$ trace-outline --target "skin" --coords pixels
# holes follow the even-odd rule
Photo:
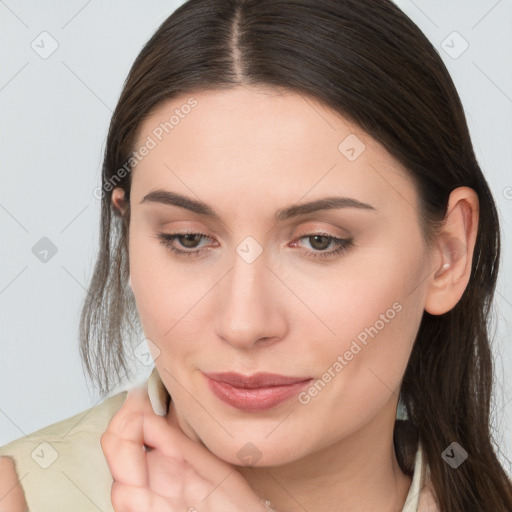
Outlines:
[[[227,91],[208,91],[176,98],[160,105],[139,128],[137,148],[192,95],[199,104],[135,166],[132,174],[129,249],[131,287],[157,369],[173,400],[166,418],[154,414],[146,396],[131,397],[113,419],[101,441],[114,481],[112,497],[116,510],[180,510],[208,493],[200,511],[265,510],[258,505],[260,496],[270,500],[275,511],[396,511],[402,509],[412,479],[402,473],[395,458],[392,437],[400,386],[424,310],[438,316],[455,307],[469,281],[478,222],[478,198],[472,189],[460,186],[451,193],[443,230],[433,247],[427,248],[420,228],[417,192],[405,169],[371,136],[319,102],[288,91],[241,86]],[[261,371],[320,379],[365,328],[373,326],[395,304],[402,306],[344,367],[306,404],[293,399],[264,412],[241,412],[218,400],[208,389],[200,372],[235,371],[247,375]],[[276,223],[272,218],[277,209],[331,195],[347,196],[372,205],[375,210],[349,208],[320,211]],[[221,216],[219,221],[179,207],[140,201],[156,188],[172,191],[209,204]],[[186,232],[207,234],[207,239],[176,239],[172,245],[182,250],[207,249],[198,257],[177,256],[159,242],[157,232]],[[320,259],[306,254],[336,250],[335,242],[302,237],[320,232],[354,241],[341,255]],[[366,149],[352,162],[337,147],[351,133],[364,143]],[[250,235],[264,251],[249,264],[235,250]],[[4,495],[17,483],[13,465],[1,459],[0,474]],[[249,442],[257,448],[260,458],[253,467],[244,467],[236,453]],[[113,190],[112,205],[124,214],[127,205],[121,188]],[[8,496],[23,510],[21,486]],[[142,442],[155,448],[142,457]]]
[[[158,416],[153,412],[147,391],[143,386],[129,391],[124,404],[111,420],[107,430],[101,437],[101,445],[112,475],[111,501],[115,512],[138,512],[142,511],[175,512],[179,511],[198,512],[239,512],[243,510],[263,512],[264,508],[260,499],[240,473],[210,452],[202,445],[191,440],[183,432],[175,419]],[[152,448],[147,452],[142,444]]]
[[[22,488],[20,484],[13,459],[9,457],[0,457],[0,512],[25,512],[27,508]]]
[[[199,105],[136,166],[132,175],[129,249],[131,284],[146,336],[159,348],[154,353],[156,367],[174,402],[168,418],[175,416],[184,434],[230,464],[241,466],[237,452],[250,441],[262,454],[256,466],[237,468],[256,491],[282,510],[338,510],[400,510],[412,480],[401,472],[394,453],[392,437],[400,385],[424,310],[438,316],[456,305],[469,281],[478,217],[478,198],[473,190],[464,186],[452,191],[444,230],[433,248],[427,248],[420,229],[418,199],[414,185],[404,168],[375,139],[320,103],[294,93],[274,89],[238,87],[227,91],[209,91],[193,95]],[[236,371],[247,375],[259,371],[318,378],[350,347],[351,341],[397,302],[403,307],[307,406],[293,400],[261,413],[245,413],[220,402],[206,387],[201,371]],[[334,194],[351,197],[372,205],[377,211],[350,208],[322,211],[276,223],[271,219],[276,209]],[[221,221],[210,219],[176,206],[140,202],[147,193],[157,189],[170,190],[207,203],[219,213]],[[329,252],[335,245],[298,237],[321,231],[340,238],[353,238],[354,245],[341,255],[320,260],[306,255],[306,251]],[[198,257],[176,256],[158,242],[157,232],[177,233],[186,230],[207,234],[208,238],[173,241],[180,250],[208,249]],[[163,103],[140,127],[139,142],[145,138],[191,95]],[[236,253],[237,246],[248,236],[255,237],[264,252],[250,265]],[[367,147],[355,161],[349,161],[337,147],[350,134],[355,134]],[[114,190],[113,204],[124,212],[122,189]]]
[[[285,90],[239,87],[226,91],[207,91],[193,95],[199,104],[133,169],[129,239],[130,279],[141,320],[160,375],[173,400],[167,417],[156,417],[146,395],[133,391],[100,440],[113,476],[112,501],[116,511],[143,510],[181,510],[208,494],[198,511],[263,510],[258,498],[270,499],[275,510],[369,511],[394,512],[402,508],[412,479],[401,473],[394,453],[392,435],[400,385],[424,310],[439,316],[455,306],[468,284],[478,222],[478,198],[472,189],[460,186],[451,193],[444,227],[433,248],[426,247],[420,228],[417,193],[405,169],[366,133],[315,100]],[[361,334],[397,303],[402,307],[355,356],[306,405],[294,399],[264,412],[242,412],[219,401],[206,387],[201,371],[236,371],[247,375],[261,371],[319,379]],[[273,216],[277,209],[331,195],[344,195],[372,205],[375,211],[350,208],[320,211],[274,223]],[[218,221],[179,207],[140,201],[156,188],[170,190],[207,203],[219,213]],[[184,95],[162,104],[139,128],[138,145],[192,95]],[[186,231],[205,233],[208,238],[175,240],[172,244],[182,250],[207,249],[198,257],[176,256],[156,238],[158,232],[176,233]],[[330,252],[337,246],[325,239],[300,238],[320,232],[353,240],[353,245],[337,256],[319,259],[306,252]],[[354,162],[347,159],[337,146],[351,133],[364,143],[365,149]],[[264,251],[250,264],[235,249],[250,235]],[[244,467],[236,453],[250,441],[262,456],[253,467]],[[16,481],[14,467],[3,464],[0,473],[11,490]],[[112,194],[113,206],[124,214],[127,204],[119,187]],[[8,498],[22,501],[21,492]],[[143,442],[154,449],[143,453]]]

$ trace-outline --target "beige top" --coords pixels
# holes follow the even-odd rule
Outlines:
[[[107,429],[111,419],[124,403],[127,391],[123,391],[105,400],[100,404],[71,417],[43,428],[31,434],[0,447],[0,455],[13,457],[24,494],[30,512],[68,512],[72,511],[89,512],[113,512],[110,496],[112,478],[100,444],[100,437]],[[428,469],[425,477],[422,472],[423,468],[422,448],[420,443],[416,456],[412,483],[402,512],[437,512],[438,510],[428,485]],[[155,413],[163,417],[168,413],[169,395],[155,367],[147,381],[148,394]]]

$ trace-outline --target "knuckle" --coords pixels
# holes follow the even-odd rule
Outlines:
[[[110,447],[112,443],[112,436],[109,432],[105,432],[101,435],[100,440],[100,444],[104,452],[109,450]]]
[[[111,502],[113,506],[115,511],[117,511],[121,509],[123,502],[122,503],[123,497],[122,487],[116,482],[115,481],[112,485],[111,490]]]

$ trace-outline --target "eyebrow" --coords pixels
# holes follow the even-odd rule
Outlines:
[[[281,222],[290,218],[322,210],[328,210],[344,208],[355,208],[364,210],[377,211],[372,205],[365,203],[353,198],[337,196],[329,196],[305,203],[295,204],[279,210],[274,214],[274,222]],[[219,214],[207,204],[170,191],[160,189],[151,192],[144,196],[140,204],[145,203],[158,203],[173,206],[177,206],[191,211],[203,216],[221,221]]]

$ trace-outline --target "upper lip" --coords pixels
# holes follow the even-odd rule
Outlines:
[[[206,373],[205,375],[214,381],[227,383],[233,387],[251,389],[265,387],[288,385],[306,381],[311,379],[311,377],[301,377],[285,376],[276,374],[260,372],[247,376],[233,372],[225,372],[221,373]]]

